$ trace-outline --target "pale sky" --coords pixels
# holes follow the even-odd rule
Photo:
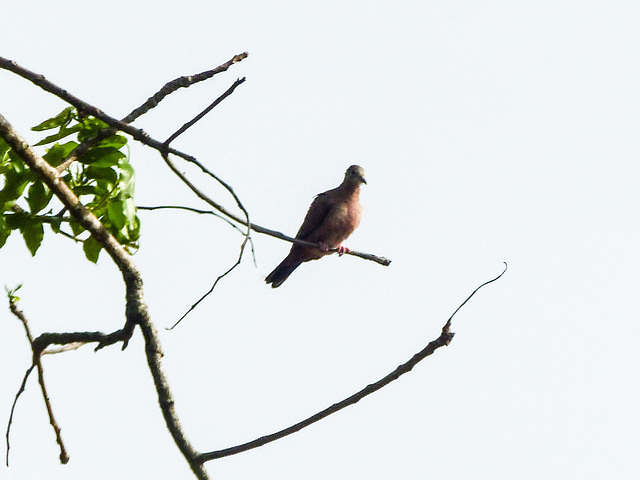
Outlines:
[[[486,287],[455,317],[453,342],[383,390],[305,430],[267,446],[206,464],[215,479],[568,479],[640,479],[639,299],[640,71],[640,4],[632,1],[228,2],[52,2],[23,0],[3,9],[0,54],[38,73],[113,116],[122,117],[172,79],[212,68],[247,50],[250,57],[212,80],[176,93],[134,124],[162,141],[243,75],[247,83],[174,143],[231,184],[257,224],[295,235],[313,195],[338,185],[348,165],[359,164],[367,171],[362,225],[344,245],[393,259],[390,268],[352,257],[332,257],[301,266],[279,290],[268,288],[263,279],[290,249],[287,243],[255,233],[257,269],[249,256],[175,331],[164,332],[235,261],[242,238],[222,221],[186,213],[141,212],[142,246],[134,258],[144,275],[146,300],[164,345],[164,363],[186,433],[200,452],[229,447],[281,429],[309,416],[381,378],[437,337],[447,318],[475,287],[509,267],[503,279]],[[194,479],[164,426],[138,331],[125,352],[116,346],[94,353],[91,346],[43,359],[49,392],[71,460],[63,467],[34,375],[19,402],[12,427],[11,467],[0,466],[0,479]],[[9,287],[22,283],[20,304],[35,331],[114,331],[124,323],[124,290],[119,272],[104,254],[96,267],[85,260],[80,247],[47,231],[41,251],[33,259],[16,233],[0,252],[0,283]],[[0,70],[0,112],[34,144],[42,136],[28,129],[67,106],[12,73]],[[138,205],[181,204],[204,208],[151,150],[131,142]],[[31,358],[22,327],[7,309],[0,309],[0,419],[3,435],[12,401]],[[222,204],[233,207],[232,199],[207,179],[192,178]]]

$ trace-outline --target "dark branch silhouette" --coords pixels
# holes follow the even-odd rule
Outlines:
[[[165,145],[167,146],[175,140],[178,136],[182,134],[192,126],[198,121],[206,116],[207,114],[227,97],[232,94],[235,89],[241,84],[246,81],[245,77],[237,80],[233,83],[231,87],[215,100],[211,104],[195,117],[191,121],[187,122],[181,127],[165,141]]]
[[[7,427],[6,436],[7,453],[6,454],[6,465],[9,466],[9,455],[10,445],[9,440],[11,424],[15,407],[20,395],[24,390],[29,376],[35,366],[38,372],[38,378],[42,394],[51,425],[54,430],[57,442],[60,448],[60,453],[59,457],[62,464],[68,463],[69,457],[61,436],[61,430],[54,416],[53,411],[47,391],[44,379],[44,371],[41,360],[42,350],[38,350],[34,344],[34,340],[29,327],[27,319],[23,312],[19,310],[13,298],[10,297],[10,311],[20,320],[23,325],[33,353],[32,358],[32,364],[27,370],[20,388],[13,403]]]
[[[443,327],[440,336],[432,341],[428,345],[406,362],[384,377],[377,381],[368,385],[356,393],[298,423],[279,431],[236,446],[201,454],[200,461],[207,461],[232,455],[256,448],[279,439],[296,432],[325,418],[330,415],[358,402],[365,397],[381,389],[404,374],[409,372],[421,361],[435,352],[439,347],[449,345],[455,334],[450,331],[451,323],[456,313],[483,287],[499,279],[507,271],[507,265],[505,261],[505,268],[498,276],[480,285],[465,299],[449,318]]]
[[[134,139],[160,152],[166,153],[163,158],[171,170],[200,198],[222,214],[234,221],[256,232],[274,237],[292,243],[320,248],[320,245],[302,241],[286,235],[278,231],[263,227],[254,223],[249,224],[248,221],[234,214],[200,190],[177,168],[169,158],[167,154],[172,154],[199,167],[201,171],[217,181],[230,192],[240,209],[246,212],[230,185],[223,181],[209,170],[194,157],[171,147],[167,148],[165,142],[161,142],[152,138],[145,132],[106,114],[99,109],[70,94],[65,90],[52,84],[42,76],[21,67],[14,62],[0,56],[0,67],[14,72],[74,106],[80,111],[91,114],[116,129],[112,131],[106,129],[99,134],[99,138],[106,138],[119,130],[131,135]],[[352,250],[346,254],[372,261],[384,266],[389,266],[391,262],[388,258]],[[337,252],[337,248],[330,251]]]
[[[169,431],[182,454],[199,480],[205,480],[209,477],[198,457],[199,453],[195,450],[185,435],[175,410],[174,402],[169,383],[162,369],[162,352],[159,339],[143,298],[142,279],[136,265],[128,253],[94,215],[91,211],[84,206],[65,183],[59,180],[59,172],[38,155],[14,129],[4,117],[0,114],[0,135],[36,176],[46,183],[70,213],[101,245],[117,265],[122,274],[125,285],[126,308],[125,313],[126,322],[123,330],[132,332],[135,325],[139,325],[144,337],[147,361],[154,380],[159,404]],[[67,334],[51,333],[42,335],[34,340],[35,348],[46,348],[41,345],[54,343],[61,344],[82,341],[86,336],[86,331]],[[124,348],[131,335],[123,340]]]
[[[36,176],[45,183],[64,205],[63,212],[67,212],[98,241],[120,270],[125,284],[125,322],[122,329],[110,333],[94,332],[44,333],[34,339],[28,330],[26,319],[12,302],[12,310],[24,323],[32,350],[34,363],[27,371],[14,402],[14,406],[25,387],[29,374],[34,368],[38,369],[43,396],[47,399],[40,358],[49,345],[75,346],[79,343],[98,343],[96,350],[121,341],[125,349],[138,325],[144,338],[146,358],[155,385],[159,405],[167,427],[177,446],[198,479],[204,480],[209,478],[203,465],[207,461],[231,455],[261,446],[295,432],[353,404],[382,388],[409,371],[418,363],[441,347],[449,344],[455,335],[449,330],[454,316],[480,288],[499,279],[506,271],[506,266],[501,274],[477,287],[454,312],[443,327],[440,336],[406,362],[378,381],[369,385],[347,398],[296,424],[277,432],[240,445],[206,453],[197,452],[186,436],[175,410],[173,395],[161,363],[163,355],[156,328],[150,317],[143,297],[142,278],[130,255],[102,224],[91,211],[86,208],[61,179],[61,174],[80,154],[103,138],[107,138],[118,131],[131,135],[134,139],[158,151],[171,170],[200,198],[210,205],[229,223],[240,230],[239,224],[246,228],[237,263],[217,278],[210,291],[193,305],[190,311],[213,290],[217,282],[239,264],[251,230],[293,243],[315,247],[319,245],[299,240],[250,222],[249,215],[231,186],[219,178],[194,157],[170,147],[171,142],[203,117],[244,82],[244,78],[238,80],[200,114],[184,125],[164,143],[154,139],[145,132],[130,125],[132,121],[156,106],[165,97],[179,88],[189,86],[223,71],[246,57],[246,52],[212,70],[189,77],[182,77],[166,84],[162,89],[122,120],[118,120],[51,83],[43,77],[1,57],[0,66],[17,74],[74,106],[79,113],[92,115],[110,126],[79,146],[55,169],[35,152],[0,114],[0,135]],[[178,157],[199,167],[203,173],[223,185],[234,199],[244,218],[229,211],[202,192],[175,166],[170,156]],[[348,254],[374,261],[384,266],[391,264],[389,259],[351,250]],[[61,460],[64,464],[68,459],[52,413],[48,405],[51,421],[61,447]],[[7,462],[9,446],[9,431],[13,417],[13,407],[7,431]],[[200,213],[204,211],[182,207]]]

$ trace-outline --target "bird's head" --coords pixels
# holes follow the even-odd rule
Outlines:
[[[345,182],[350,184],[357,185],[362,183],[366,184],[365,175],[364,169],[358,165],[351,165],[347,170],[345,174]]]

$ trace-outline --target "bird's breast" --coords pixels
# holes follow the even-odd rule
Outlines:
[[[361,219],[362,207],[357,203],[348,205],[340,205],[335,207],[332,213],[328,218],[328,224],[325,229],[325,237],[323,241],[332,247],[336,247],[342,244],[344,240],[351,235],[358,226]]]

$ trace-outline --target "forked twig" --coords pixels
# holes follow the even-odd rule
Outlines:
[[[157,92],[141,105],[128,114],[122,121],[129,124],[158,105],[163,99],[180,88],[186,88],[194,84],[208,79],[217,74],[225,71],[232,65],[242,60],[248,56],[248,51],[241,54],[236,55],[230,60],[215,68],[198,74],[179,77],[167,83]],[[57,168],[58,172],[63,172],[79,157],[100,141],[111,136],[119,130],[112,127],[101,131],[94,137],[88,139],[83,142],[71,152],[68,155]]]
[[[414,366],[441,347],[449,344],[454,337],[454,333],[450,331],[451,322],[456,313],[483,287],[499,279],[507,271],[507,265],[505,261],[505,268],[497,277],[485,282],[475,289],[460,305],[449,318],[443,327],[440,336],[435,340],[429,343],[424,349],[417,353],[409,360],[381,379],[369,385],[347,398],[311,416],[306,419],[280,431],[264,436],[243,444],[219,450],[201,454],[200,458],[203,462],[232,455],[256,448],[279,439],[296,432],[328,416],[356,403],[365,397],[379,390],[404,374],[412,370]]]
[[[295,239],[280,232],[246,221],[229,211],[202,192],[180,172],[166,154],[172,154],[199,167],[204,173],[212,177],[227,189],[238,203],[239,200],[229,185],[211,172],[194,157],[171,147],[167,149],[164,143],[152,138],[145,132],[106,114],[99,109],[70,94],[65,90],[53,84],[40,75],[30,71],[5,58],[0,57],[0,67],[11,71],[30,81],[74,106],[79,110],[92,115],[113,127],[113,131],[106,129],[100,132],[96,138],[105,138],[120,130],[130,135],[136,140],[165,154],[163,158],[172,171],[200,198],[222,214],[256,232],[264,234],[289,242],[320,248],[320,244],[314,244]],[[352,250],[346,254],[372,261],[384,266],[389,266],[392,260],[379,256]],[[330,251],[337,252],[337,248]]]
[[[9,442],[10,430],[12,420],[15,406],[21,393],[24,391],[28,377],[35,366],[38,372],[38,378],[50,423],[55,432],[56,440],[60,448],[60,453],[59,457],[62,464],[68,463],[69,457],[61,436],[61,431],[55,419],[44,379],[44,372],[41,360],[42,350],[35,346],[34,339],[30,331],[27,319],[23,312],[19,310],[14,300],[10,299],[10,310],[22,323],[32,350],[32,364],[26,372],[23,381],[14,401],[11,411],[6,433],[7,450],[6,459],[7,467],[9,464],[9,452],[10,446]]]

